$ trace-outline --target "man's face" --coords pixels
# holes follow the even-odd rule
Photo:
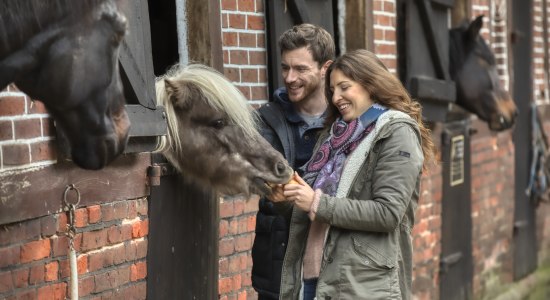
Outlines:
[[[305,47],[304,47],[293,50],[282,52],[282,60],[281,64],[283,80],[287,90],[290,101],[295,103],[311,97],[315,95],[323,92],[322,87],[323,82],[321,69],[318,63],[313,58],[312,53]]]

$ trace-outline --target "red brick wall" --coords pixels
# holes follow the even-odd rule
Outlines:
[[[222,33],[222,46],[224,57],[224,73],[243,93],[253,106],[264,103],[268,100],[267,65],[267,58],[264,9],[263,0],[220,0]],[[251,255],[251,249],[254,237],[255,217],[258,207],[258,196],[251,199],[235,198],[220,198],[220,222],[219,229],[220,233],[219,248],[219,297],[224,300],[243,299],[256,299],[256,294],[251,285],[250,277],[252,264]]]
[[[441,210],[442,188],[441,165],[434,165],[424,174],[421,184],[421,195],[415,216],[416,220],[412,233],[414,254],[413,259],[413,293],[417,299],[437,299],[438,293],[439,258],[441,251],[440,238],[441,240]]]
[[[543,16],[542,11],[542,0],[534,0],[533,3],[533,45],[534,49],[533,53],[534,83],[534,96],[538,104],[548,104],[549,100],[547,93],[549,92],[544,90],[549,88],[545,83],[545,75],[548,75],[549,70],[544,70],[544,39],[542,27],[543,26],[542,19]],[[548,1],[547,6],[548,8]]]
[[[267,65],[264,9],[262,0],[221,0],[221,11],[222,37],[224,61],[224,73],[243,93],[253,104],[266,102],[268,98],[267,91]]]
[[[473,128],[477,128],[478,133],[474,134],[471,141],[472,162],[471,167],[472,189],[472,244],[474,269],[473,290],[475,295],[487,295],[512,281],[512,273],[513,251],[512,247],[514,203],[514,146],[511,139],[511,132],[497,133],[499,134],[489,133],[486,124],[474,120]]]
[[[396,73],[397,63],[396,25],[395,1],[391,0],[373,0],[373,20],[371,20],[373,25],[374,47],[373,52],[376,53],[392,73]]]
[[[79,280],[79,296],[88,299],[144,299],[146,294],[146,263],[148,223],[147,216],[147,200],[144,198],[85,207],[76,210],[75,221],[78,233],[74,241],[77,257]],[[70,271],[68,258],[67,213],[56,213],[42,217],[0,226],[0,299],[64,299],[69,296],[68,288]]]
[[[14,86],[10,84],[4,91],[0,91],[0,173],[50,165],[56,162],[56,154],[53,146],[53,142],[55,133],[52,121],[41,102],[33,101]]]

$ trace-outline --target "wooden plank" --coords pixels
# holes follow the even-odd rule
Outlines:
[[[410,83],[410,91],[411,95],[415,98],[419,98],[425,100],[433,100],[445,102],[456,102],[456,89],[454,81],[450,81],[438,80],[433,78],[423,77],[416,77],[412,77]]]
[[[450,80],[450,76],[448,70],[448,66],[442,62],[446,61],[442,58],[447,54],[444,52],[437,40],[435,32],[436,28],[433,20],[432,19],[433,12],[431,4],[428,0],[416,0],[416,2],[418,9],[422,25],[424,29],[425,35],[433,64],[436,72],[437,78],[445,80]]]
[[[430,121],[435,122],[445,122],[447,118],[447,113],[450,108],[450,103],[446,102],[427,100],[421,99],[423,118]]]
[[[444,6],[448,8],[452,8],[454,5],[455,0],[430,0],[433,2],[431,3],[438,4]]]
[[[469,19],[469,16],[473,15],[472,14],[472,8],[471,0],[460,0],[462,1],[457,1],[454,5],[451,10],[451,27],[453,28],[458,26],[464,21]]]
[[[127,0],[117,0],[117,5],[126,16],[129,30],[121,46],[119,60],[135,94],[140,104],[151,109],[155,109],[156,105],[154,84],[155,76],[154,78],[151,44],[150,26],[149,19],[148,5],[146,0],[133,1]]]
[[[221,35],[220,16],[219,1],[209,0],[210,1],[198,0],[190,0],[186,2],[187,12],[194,12],[188,15],[187,23],[188,33],[188,40],[189,60],[193,62],[199,62],[213,67],[223,73],[223,54],[221,44]]]
[[[149,205],[149,237],[147,259],[147,299],[217,299],[218,295],[219,223],[219,199],[212,190],[203,190],[196,186],[184,182],[184,174],[168,174],[159,178],[161,185],[152,187]],[[162,156],[154,154],[153,162],[161,164],[167,162]]]
[[[77,167],[71,162],[64,161],[39,170],[22,173],[4,174],[0,175],[0,224],[5,224],[42,216],[61,211],[64,192],[69,184],[74,184],[81,196],[79,207],[149,196],[149,188],[147,184],[146,170],[150,163],[150,153],[144,153],[132,155],[122,155],[104,169],[97,171],[84,170]],[[72,191],[67,195],[75,196]]]
[[[439,286],[440,292],[440,299],[459,300],[472,299],[473,286],[472,282],[473,274],[472,241],[471,194],[471,183],[470,122],[468,115],[464,119],[444,123],[441,138],[442,179],[441,222],[441,241],[440,268],[439,272],[440,278]],[[458,174],[461,180],[456,181]]]
[[[286,21],[290,18],[287,13],[280,7],[284,7],[284,4],[282,0],[274,0],[266,2],[266,15],[268,51],[268,70],[269,74],[268,78],[269,84],[269,98],[278,87],[284,86],[281,73],[281,54],[278,45],[278,38],[282,33],[293,25],[292,21]]]
[[[131,123],[128,142],[124,151],[125,154],[131,153],[150,152],[155,150],[158,145],[158,139],[159,137],[167,134],[167,125],[164,107],[160,106],[153,110],[140,105],[126,105],[126,109]]]
[[[366,41],[365,49],[369,50],[370,51],[374,51],[375,47],[374,40],[375,40],[374,35],[374,16],[373,1],[367,0],[365,2],[366,17],[368,21],[366,27],[366,37],[367,43]]]
[[[210,50],[210,54],[212,59],[210,66],[216,69],[223,74],[224,72],[223,52],[222,47],[222,42],[220,6],[220,0],[210,0],[209,10],[208,17],[209,22]]]
[[[154,110],[149,109],[140,105],[126,105],[125,107],[131,123],[131,126],[129,132],[129,137],[158,136],[165,135],[167,132],[167,125],[164,106],[159,106]]]
[[[513,279],[517,281],[530,274],[537,267],[536,204],[524,193],[528,186],[530,175],[529,161],[532,155],[531,133],[531,104],[534,99],[533,81],[534,77],[533,56],[533,10],[528,8],[533,7],[533,0],[512,1],[511,7],[511,26],[510,30],[515,38],[511,42],[511,63],[514,75],[511,81],[512,97],[520,113],[514,126],[513,135],[513,141],[515,146],[514,157],[515,164],[514,168],[515,182],[514,194],[515,198],[514,213],[514,224],[520,224],[527,222],[526,226],[514,228],[513,245]]]
[[[350,51],[358,49],[365,49],[373,51],[374,47],[373,24],[373,18],[372,1],[360,0],[361,1],[353,0],[346,0],[345,32],[346,51]]]
[[[307,23],[311,23],[311,19],[308,12],[307,7],[304,1],[305,0],[287,0],[287,2],[288,8],[292,15],[296,23],[295,24]]]

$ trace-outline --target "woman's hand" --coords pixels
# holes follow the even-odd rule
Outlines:
[[[294,178],[299,184],[288,184],[284,185],[284,197],[289,201],[293,201],[296,206],[306,212],[309,212],[312,203],[314,199],[315,193],[313,189],[295,172]]]

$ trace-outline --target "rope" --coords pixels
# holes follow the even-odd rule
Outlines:
[[[74,247],[74,238],[76,234],[76,228],[74,224],[75,220],[74,216],[76,208],[80,201],[80,193],[78,189],[73,185],[75,184],[71,184],[66,187],[64,194],[63,200],[64,210],[68,212],[69,218],[68,228],[67,235],[69,238],[69,251],[70,273],[70,299],[74,300],[78,300],[78,277],[77,266],[76,251]],[[70,190],[74,190],[76,194],[76,202],[73,203],[67,200],[67,195]]]

